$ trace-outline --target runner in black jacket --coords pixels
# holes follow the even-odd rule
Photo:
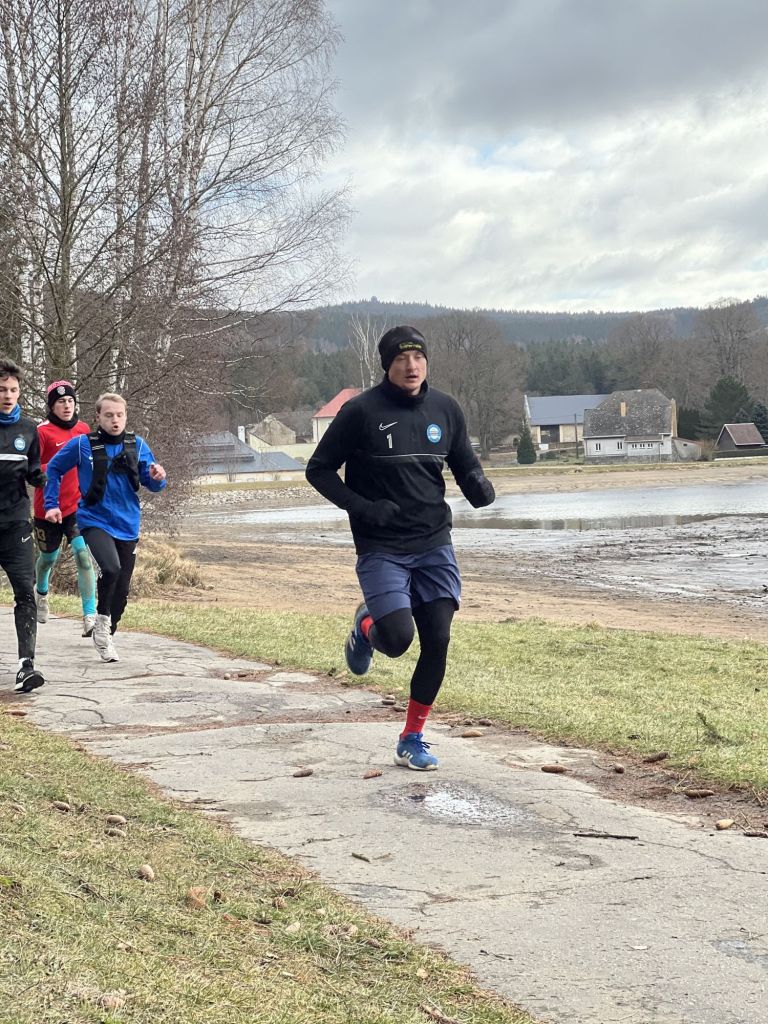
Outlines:
[[[30,505],[26,484],[36,487],[44,485],[45,476],[41,469],[37,429],[34,422],[22,416],[18,403],[22,373],[20,367],[10,360],[0,357],[0,565],[7,575],[14,594],[14,613],[19,661],[15,687],[16,692],[28,692],[44,684],[43,675],[34,668],[37,622],[34,588],[35,555],[30,520]]]
[[[378,344],[385,376],[383,382],[346,403],[326,431],[307,467],[306,478],[325,498],[347,511],[358,557],[356,568],[364,598],[355,615],[354,624],[344,651],[351,672],[361,675],[368,671],[374,650],[395,658],[406,652],[414,637],[414,623],[419,635],[420,655],[411,682],[411,694],[405,726],[396,749],[395,763],[419,770],[436,770],[438,762],[423,739],[423,728],[444,677],[452,617],[460,604],[461,580],[450,538],[451,512],[445,501],[444,463],[450,468],[467,500],[476,508],[491,504],[496,495],[471,447],[462,410],[453,398],[427,385],[427,348],[425,338],[414,327],[400,326],[386,332]],[[337,472],[345,464],[345,481]]]

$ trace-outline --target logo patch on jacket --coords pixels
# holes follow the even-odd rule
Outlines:
[[[439,425],[432,423],[427,427],[426,432],[427,439],[432,443],[436,443],[440,441],[442,437],[442,430]]]
[[[23,436],[17,436],[14,440],[13,444],[15,449],[20,452],[24,451],[26,447],[26,442]]]

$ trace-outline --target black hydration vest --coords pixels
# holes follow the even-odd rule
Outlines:
[[[90,487],[83,499],[84,503],[89,506],[97,504],[103,499],[109,472],[125,472],[134,491],[138,493],[140,485],[136,440],[134,432],[124,432],[123,451],[112,459],[107,454],[102,436],[98,431],[88,435],[93,459],[93,471]]]

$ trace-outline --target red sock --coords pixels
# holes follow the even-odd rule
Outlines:
[[[369,632],[374,622],[373,618],[369,615],[362,620],[360,624],[360,630],[365,639],[368,640],[369,636]]]
[[[405,727],[401,735],[402,739],[407,733],[422,733],[423,729],[431,709],[431,705],[425,705],[418,702],[411,698],[408,705]]]

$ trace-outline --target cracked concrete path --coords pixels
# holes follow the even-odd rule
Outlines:
[[[482,982],[546,1021],[571,1024],[765,1024],[768,999],[767,842],[728,832],[712,834],[682,817],[614,803],[584,781],[540,773],[540,764],[592,758],[591,752],[546,746],[490,728],[481,738],[462,739],[445,724],[429,729],[442,765],[438,773],[421,774],[393,767],[391,757],[399,723],[370,691],[343,688],[311,673],[285,671],[154,636],[120,633],[120,664],[103,666],[75,622],[56,618],[40,628],[38,664],[50,682],[33,695],[17,698],[37,725],[79,739],[93,752],[140,771],[174,797],[227,815],[241,835],[299,858],[329,884],[469,966]],[[1,609],[1,697],[7,698],[15,665],[7,653],[15,648],[10,611]],[[638,837],[616,840],[574,834],[598,831]],[[310,777],[292,776],[303,766],[314,769]],[[368,769],[381,769],[381,776],[365,780]]]

